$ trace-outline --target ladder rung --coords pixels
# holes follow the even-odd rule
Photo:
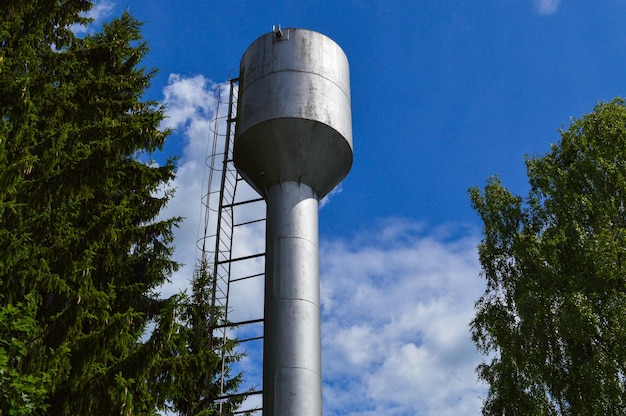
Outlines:
[[[243,226],[255,223],[262,222],[266,220],[265,218],[260,218],[260,219],[248,221],[246,222],[235,224],[232,226],[235,227]]]
[[[238,202],[237,202],[230,204],[224,204],[222,207],[224,208],[228,208],[243,205],[252,203],[257,202],[264,201],[264,199],[262,198],[258,198],[256,199],[249,200]]]
[[[249,414],[255,412],[255,413],[263,410],[263,408],[261,406],[260,408],[250,409],[242,411],[238,411],[230,413],[224,416],[236,415],[241,414]]]
[[[239,397],[246,396],[257,395],[262,394],[262,390],[259,390],[255,391],[240,393],[236,393],[217,397],[213,400],[221,400]]]
[[[238,326],[251,324],[263,322],[264,321],[263,317],[258,319],[250,320],[224,324],[214,326],[213,329],[218,329],[228,327],[236,327]]]
[[[231,280],[231,284],[232,283],[236,282],[253,278],[262,276],[266,273],[258,273],[258,274],[242,277],[234,279]]]
[[[259,340],[265,338],[262,336],[258,336],[260,337],[255,337],[243,339],[236,339],[237,343],[251,342],[252,341]]]
[[[257,254],[246,256],[231,259],[219,261],[216,263],[219,265],[227,263],[241,261],[259,257],[265,256],[265,253],[261,253]]]

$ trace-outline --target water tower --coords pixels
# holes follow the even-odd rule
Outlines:
[[[241,174],[266,200],[267,210],[263,374],[263,415],[268,416],[305,416],[322,414],[321,349],[318,228],[318,202],[334,188],[349,172],[353,159],[351,114],[348,61],[342,49],[328,37],[310,30],[275,27],[273,32],[261,36],[244,52],[240,67],[238,107],[234,146],[234,162]]]

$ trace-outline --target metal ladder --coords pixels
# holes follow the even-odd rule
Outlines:
[[[265,202],[246,183],[233,164],[234,130],[236,119],[236,92],[239,80],[235,78],[226,83],[218,85],[215,90],[217,105],[215,116],[211,126],[213,142],[211,152],[207,159],[208,178],[206,194],[202,197],[205,212],[204,216],[204,234],[198,241],[202,264],[209,265],[212,278],[211,313],[209,347],[215,350],[221,359],[220,372],[217,382],[219,389],[218,396],[214,398],[220,416],[225,415],[243,414],[254,415],[261,414],[262,408],[257,405],[251,409],[227,413],[224,405],[233,398],[245,398],[263,393],[258,387],[252,387],[240,392],[231,392],[227,387],[231,355],[225,346],[235,327],[240,329],[247,327],[242,333],[250,335],[236,341],[239,352],[244,343],[262,342],[263,317],[231,322],[228,316],[232,314],[231,308],[234,286],[244,284],[254,279],[264,279],[264,245],[262,251],[243,253],[236,248],[246,246],[237,242],[238,230],[261,224],[264,230],[265,218]],[[234,247],[238,251],[236,256],[232,256]],[[245,218],[239,222],[235,218],[240,216]]]

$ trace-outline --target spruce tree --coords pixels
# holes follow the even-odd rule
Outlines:
[[[0,207],[0,413],[9,415],[32,414],[153,414],[162,404],[149,375],[160,362],[173,328],[177,298],[161,299],[156,290],[178,266],[171,258],[172,228],[178,219],[155,220],[172,194],[162,191],[175,172],[172,160],[160,166],[143,161],[147,154],[161,148],[167,135],[158,129],[164,110],[154,102],[141,100],[155,72],[139,66],[148,49],[140,34],[140,24],[127,13],[107,24],[98,33],[77,39],[69,26],[87,22],[80,16],[92,6],[85,0],[19,0],[0,3]],[[149,324],[155,324],[150,336],[145,335]]]
[[[212,306],[213,277],[206,263],[201,263],[196,267],[191,284],[191,294],[181,296],[179,314],[168,352],[161,365],[156,367],[155,378],[162,381],[159,387],[163,389],[164,398],[170,409],[182,416],[205,416],[221,414],[231,414],[238,409],[245,397],[231,393],[238,393],[243,379],[242,373],[232,374],[231,365],[242,358],[242,354],[236,351],[237,343],[231,339],[223,339],[217,335],[220,331],[213,332],[210,322],[219,321],[224,311],[220,308]],[[225,392],[228,398],[221,398],[221,391]],[[224,359],[224,368],[222,368],[222,355]],[[224,378],[220,377],[224,370]]]

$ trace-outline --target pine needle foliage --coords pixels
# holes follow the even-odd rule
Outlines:
[[[0,3],[0,213],[0,415],[153,415],[165,410],[183,415],[216,415],[217,375],[221,369],[220,348],[227,350],[226,391],[236,391],[242,380],[242,374],[230,376],[230,365],[242,357],[234,352],[235,341],[224,339],[225,345],[207,345],[212,331],[208,324],[215,311],[210,309],[211,278],[204,266],[194,275],[191,297],[184,294],[161,298],[158,289],[179,266],[172,259],[172,230],[180,218],[158,219],[158,215],[172,196],[167,184],[174,178],[175,166],[172,159],[160,166],[145,161],[149,154],[162,148],[168,133],[158,130],[165,111],[158,103],[141,99],[155,73],[139,65],[149,50],[140,33],[141,24],[127,12],[103,26],[101,30],[79,39],[70,28],[89,23],[83,16],[93,5],[87,0],[21,0]],[[242,400],[236,397],[224,403],[223,412],[235,411]]]
[[[201,263],[196,267],[191,284],[191,295],[184,294],[181,298],[176,332],[172,335],[172,341],[161,366],[156,368],[159,373],[155,375],[161,382],[165,401],[169,406],[169,410],[177,412],[180,416],[208,416],[221,414],[226,415],[231,414],[239,408],[245,396],[232,394],[238,393],[243,380],[243,373],[232,374],[231,366],[242,358],[242,354],[236,351],[237,342],[229,338],[223,339],[211,326],[212,322],[218,322],[224,311],[220,308],[212,305],[212,289],[214,285],[213,277],[206,263]],[[222,398],[223,392],[232,397]]]
[[[167,134],[159,130],[164,110],[157,103],[141,100],[155,72],[139,66],[148,49],[140,34],[140,23],[126,13],[108,23],[96,33],[78,39],[70,26],[89,22],[81,16],[93,6],[87,0],[24,0],[0,2],[0,217],[0,415],[52,414],[69,415],[154,414],[162,405],[149,376],[159,364],[173,328],[178,298],[161,299],[156,290],[178,266],[172,259],[172,229],[179,219],[156,220],[172,193],[162,191],[175,174],[172,159],[160,166],[143,162],[144,155],[162,148]],[[146,340],[146,328],[152,322],[156,326]]]

